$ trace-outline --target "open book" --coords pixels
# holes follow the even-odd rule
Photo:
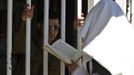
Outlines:
[[[65,63],[70,64],[73,62],[71,61],[76,62],[82,57],[82,52],[76,49],[70,45],[60,39],[58,40],[52,44],[52,46],[48,44],[44,45],[43,49],[47,51],[58,58]]]

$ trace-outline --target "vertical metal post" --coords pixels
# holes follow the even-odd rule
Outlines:
[[[81,0],[77,0],[77,13],[78,19],[81,18],[82,8],[82,1]],[[80,27],[78,25],[77,28],[78,26],[77,35],[77,47],[80,51],[81,47],[81,38],[79,34]]]
[[[132,0],[130,0],[130,23],[132,23]]]
[[[49,10],[49,0],[45,0],[44,3],[44,44],[47,44],[48,42],[48,24]],[[44,52],[43,57],[43,75],[48,75],[48,52],[44,50],[43,54]]]
[[[78,19],[81,18],[82,8],[82,0],[77,0],[77,13]],[[77,26],[77,49],[80,50],[81,50],[81,38],[79,33],[81,28],[82,27]],[[79,61],[79,65],[81,62],[82,61]]]
[[[66,0],[61,0],[61,38],[64,42],[65,40],[65,19],[66,15],[65,17],[66,12],[65,14],[66,10]],[[60,64],[61,69],[60,67],[60,75],[65,75],[65,65],[62,61]]]
[[[88,12],[91,10],[94,4],[94,0],[88,0]]]
[[[26,60],[25,71],[25,75],[30,75],[30,57],[31,57],[30,53],[31,47],[30,49],[31,45],[30,43],[31,41],[31,19],[29,17],[26,21]],[[27,0],[27,4],[29,4],[29,8],[31,9],[31,0]]]
[[[66,15],[65,17],[66,11],[66,1],[65,0],[61,0],[61,38],[64,42],[65,40],[65,23],[66,17],[65,19]]]
[[[132,0],[132,23],[134,27],[134,0]]]
[[[12,55],[11,57],[12,49],[12,12],[13,8],[12,10],[13,5],[13,1],[12,0],[8,0],[8,4],[6,5],[8,5],[7,18],[7,75],[12,75],[12,68],[11,63],[11,59]]]

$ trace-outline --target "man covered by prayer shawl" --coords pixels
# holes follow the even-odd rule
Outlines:
[[[88,14],[85,20],[84,25],[82,28],[80,33],[83,39],[83,51],[91,56],[112,73],[112,75],[134,75],[134,58],[133,60],[134,54],[133,52],[134,48],[134,28],[129,23],[126,17],[121,9],[115,1],[111,0],[102,0],[98,2]],[[85,69],[84,67],[78,66],[72,73],[72,75],[89,75]]]

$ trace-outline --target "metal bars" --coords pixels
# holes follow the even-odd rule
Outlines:
[[[7,15],[8,14],[7,18],[8,24],[7,22],[8,26],[7,31],[8,32],[7,37],[7,75],[12,75],[11,57],[13,56],[11,56],[12,52],[12,18],[13,2],[12,0],[8,0],[8,11]],[[26,41],[25,39],[26,43],[26,60],[25,64],[26,62],[25,69],[25,75],[30,75],[30,61],[31,53],[30,55],[31,49],[31,43],[30,45],[31,39],[31,19],[27,19],[26,22]],[[48,26],[49,24],[48,25],[49,20],[48,22],[49,18],[48,19],[49,15],[49,0],[44,0],[44,11],[45,9],[44,16],[44,44],[48,43]],[[66,29],[65,31],[66,15],[66,0],[61,0],[61,38],[64,42],[66,38],[65,37],[66,35],[65,33]],[[43,60],[43,75],[48,75],[48,52],[44,51]],[[60,75],[65,75],[65,65],[62,61],[61,63],[60,67],[61,65]],[[27,0],[27,4],[29,4],[29,8],[31,8],[31,0]],[[81,7],[78,7],[78,11],[80,11],[80,13],[77,14],[80,15],[81,15],[81,11]],[[78,41],[78,49],[80,49],[80,44]],[[81,0],[79,0],[77,1],[81,3]],[[79,38],[78,39],[79,41]]]
[[[11,57],[12,49],[12,14],[13,2],[12,4],[13,1],[12,0],[8,0],[8,5],[7,3],[8,7],[7,18],[7,75],[12,75],[12,69],[11,62],[12,58],[11,60],[12,55]]]
[[[65,19],[66,15],[65,17],[66,12],[65,14],[66,10],[66,0],[61,0],[61,38],[64,42],[65,40]],[[60,64],[60,75],[65,75],[65,65],[62,61]]]
[[[45,0],[44,3],[44,12],[45,10],[44,15],[44,44],[47,44],[48,42],[48,24],[49,10],[49,0]],[[44,52],[43,57],[44,57],[43,60],[43,64],[44,62],[43,67],[43,75],[48,75],[48,52],[44,50],[43,54]]]
[[[31,19],[29,17],[26,21],[26,59],[25,57],[26,61],[25,70],[25,75],[30,75],[30,61],[31,53],[30,55],[31,49],[31,43],[30,45],[31,39]],[[29,4],[29,8],[31,8],[31,0],[27,0],[27,4]]]

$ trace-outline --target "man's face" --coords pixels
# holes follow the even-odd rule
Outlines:
[[[49,43],[52,43],[56,37],[59,31],[59,24],[58,19],[49,19]]]

